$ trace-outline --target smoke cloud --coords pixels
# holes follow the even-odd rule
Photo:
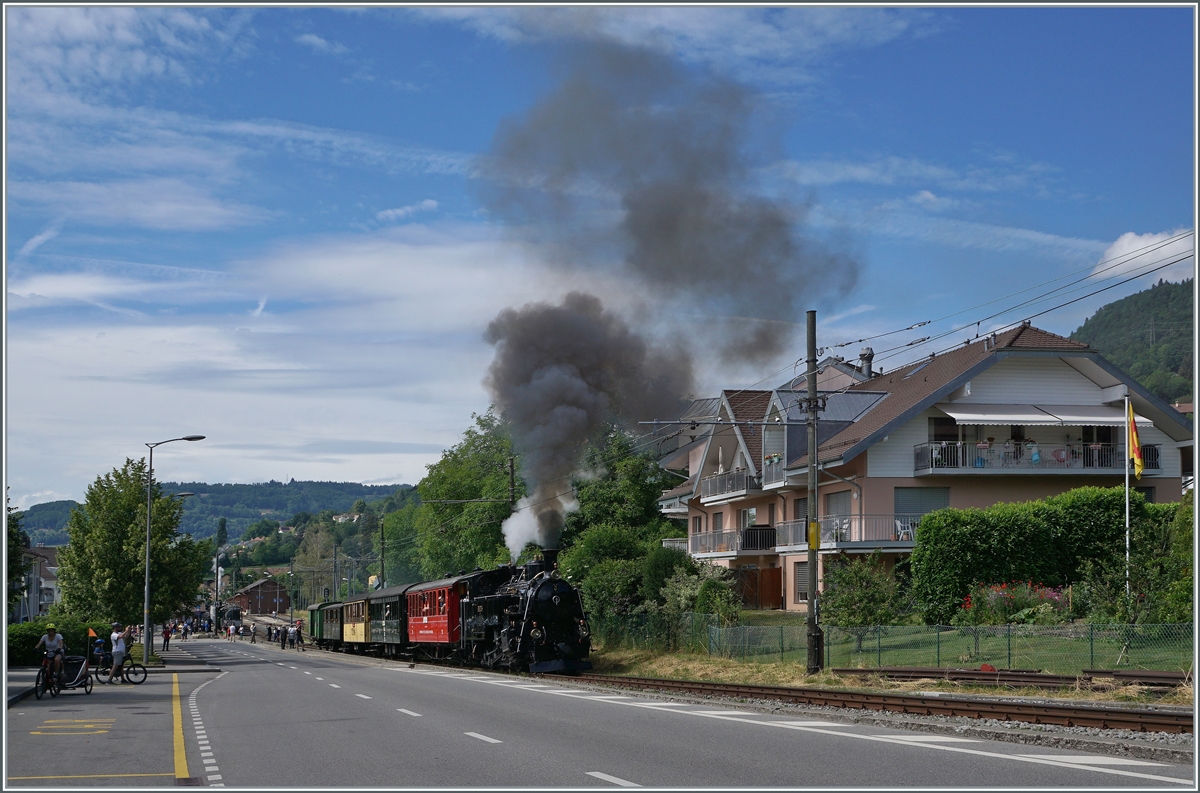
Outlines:
[[[778,147],[758,119],[762,98],[750,88],[717,76],[682,67],[659,53],[608,43],[574,44],[558,87],[521,117],[504,120],[495,134],[491,152],[476,163],[483,200],[489,212],[541,253],[553,269],[608,268],[627,284],[627,293],[654,307],[654,320],[674,330],[699,330],[719,340],[705,352],[725,362],[758,363],[773,359],[791,345],[797,318],[821,296],[848,290],[857,280],[858,266],[852,255],[801,233],[808,206],[768,195],[757,182]],[[512,426],[530,496],[503,526],[514,559],[528,541],[555,548],[572,501],[570,486],[586,444],[611,420],[674,416],[693,383],[689,356],[657,348],[603,307],[597,297],[575,292],[558,305],[534,304],[504,311],[490,324],[485,338],[498,349],[484,384]]]
[[[611,421],[631,416],[678,415],[682,397],[692,389],[691,362],[686,354],[654,348],[613,313],[606,311],[597,297],[573,291],[558,305],[536,303],[502,311],[489,325],[484,338],[497,348],[485,382],[493,401],[512,425],[515,445],[522,461],[522,474],[531,492],[503,527],[514,560],[529,540],[547,548],[556,548],[566,515],[575,502],[570,484],[586,444]]]
[[[852,254],[801,233],[808,206],[766,195],[756,178],[778,147],[755,114],[763,102],[753,89],[723,78],[688,70],[658,53],[611,44],[592,44],[575,49],[561,85],[520,119],[505,120],[497,130],[490,155],[479,162],[486,207],[516,232],[550,250],[550,266],[565,267],[618,265],[631,280],[631,287],[656,298],[683,298],[694,313],[723,318],[719,353],[728,361],[767,361],[784,351],[792,342],[791,324],[817,298],[847,291],[857,280],[859,265]]]

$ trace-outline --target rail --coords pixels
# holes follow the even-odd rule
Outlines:
[[[701,498],[717,496],[726,494],[760,489],[760,479],[752,475],[745,469],[736,469],[736,470],[707,477],[701,480]]]
[[[914,542],[922,515],[912,514],[894,514],[860,515],[856,514],[847,516],[819,516],[817,520],[821,530],[821,543],[882,542]],[[777,547],[791,547],[807,545],[806,520],[781,522],[776,528]]]
[[[1003,444],[948,441],[917,444],[914,448],[914,471],[945,470],[1072,470],[1108,473],[1123,470],[1125,451],[1124,444],[1063,444],[1057,445],[1012,442]],[[1145,470],[1160,470],[1160,444],[1141,445]]]
[[[693,681],[583,674],[576,677],[580,681],[634,689],[676,691],[708,697],[717,696],[771,700],[799,704],[933,716],[956,716],[1028,723],[1108,729],[1123,729],[1141,732],[1193,733],[1193,712],[1189,711],[1148,710],[1131,708],[983,700],[960,697],[930,697],[880,694],[871,692],[716,683]]]

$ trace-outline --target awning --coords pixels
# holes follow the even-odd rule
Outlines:
[[[934,406],[954,418],[958,424],[975,425],[1070,426],[1121,426],[1124,422],[1124,411],[1122,407],[1107,406],[1022,405],[945,403]],[[1152,421],[1135,413],[1135,423],[1150,426]]]

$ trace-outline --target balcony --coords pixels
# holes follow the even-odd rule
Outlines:
[[[868,543],[899,543],[904,548],[910,548],[915,541],[918,525],[922,516],[889,514],[879,515],[856,515],[847,516],[821,516],[817,519],[821,533],[821,548],[826,549]],[[805,519],[780,523],[776,528],[776,550],[788,549],[793,550],[807,548]]]
[[[730,472],[710,476],[701,480],[701,503],[708,503],[708,499],[719,499],[736,497],[761,488],[759,478],[751,475],[747,469],[737,469]]]
[[[763,486],[769,486],[775,484],[782,483],[785,478],[783,461],[779,458],[768,458],[764,460],[762,482]]]
[[[734,556],[739,554],[754,554],[774,553],[776,542],[776,528],[767,526],[754,526],[740,529],[691,535],[688,539],[688,549],[693,556],[704,555],[713,555]],[[663,540],[664,547],[669,540]]]
[[[1124,444],[1009,444],[1007,448],[1000,444],[961,442],[936,442],[914,445],[914,474],[947,473],[1016,473],[1047,472],[1080,474],[1093,473],[1111,474],[1123,472],[1125,449]],[[1160,471],[1160,445],[1141,445],[1145,471]]]
[[[664,538],[661,542],[663,547],[679,550],[684,552],[688,552],[688,538]]]

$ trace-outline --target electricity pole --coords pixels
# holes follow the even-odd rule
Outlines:
[[[823,406],[818,398],[817,377],[816,312],[810,309],[806,312],[807,328],[807,396],[804,401],[807,413],[808,443],[808,487],[807,510],[808,539],[807,562],[807,670],[810,675],[819,672],[823,666],[823,634],[817,619],[818,553],[820,545],[820,533],[817,516],[818,444],[817,438],[818,412]]]

